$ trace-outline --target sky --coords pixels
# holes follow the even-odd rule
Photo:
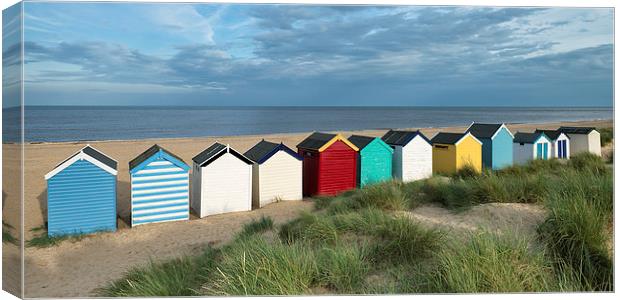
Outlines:
[[[611,106],[613,102],[613,10],[608,8],[514,8],[475,7],[270,5],[152,3],[81,3],[25,2],[24,7],[24,79],[26,105],[217,105],[234,106],[281,105],[478,106]],[[3,68],[12,65],[9,61],[18,48],[5,45],[9,39],[5,36]],[[4,28],[17,23],[5,18]]]

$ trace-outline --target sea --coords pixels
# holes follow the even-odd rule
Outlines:
[[[24,141],[29,142],[54,142],[108,140],[123,140],[242,135],[348,130],[466,126],[473,122],[524,123],[533,122],[540,123],[564,121],[604,120],[613,118],[613,107],[607,107],[189,107],[177,106],[173,107],[81,106],[26,106],[24,110]],[[20,108],[15,108],[3,109],[3,143],[20,141]]]

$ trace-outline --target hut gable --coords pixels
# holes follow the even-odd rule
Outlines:
[[[544,132],[538,132],[530,133],[518,132],[515,134],[514,143],[534,144],[537,143],[540,139],[544,139],[548,142],[552,141],[550,140]]]
[[[64,170],[70,166],[74,163],[81,160],[85,160],[107,172],[113,175],[117,175],[117,162],[113,159],[95,149],[89,145],[87,145],[60,163],[51,171],[44,176],[46,180],[48,180],[57,174]]]
[[[359,151],[359,148],[353,144],[341,135],[339,134],[331,134],[315,132],[298,144],[296,148],[322,152],[338,141],[342,142],[355,151]]]
[[[416,137],[420,137],[430,144],[432,143],[427,137],[418,130],[416,131],[406,131],[390,130],[381,138],[384,142],[391,146],[405,146]]]
[[[280,151],[282,151],[292,156],[298,160],[302,160],[302,157],[291,149],[282,143],[274,143],[263,140],[254,146],[244,153],[244,156],[258,164],[262,164],[274,155]]]
[[[191,160],[199,166],[203,167],[211,163],[218,158],[227,153],[229,153],[243,161],[248,164],[252,164],[253,162],[242,154],[229,146],[216,142],[211,146],[206,149],[197,155]]]
[[[181,158],[177,156],[156,144],[151,147],[129,162],[129,169],[132,174],[137,172],[148,166],[148,164],[154,160],[159,159],[164,159],[170,162],[176,166],[187,171],[189,167]]]

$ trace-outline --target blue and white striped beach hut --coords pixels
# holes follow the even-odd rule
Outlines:
[[[47,212],[48,234],[50,236],[90,233],[98,231],[116,231],[116,186],[117,162],[89,145],[87,145],[56,166],[52,171],[45,175],[47,183]]]
[[[151,223],[182,220],[189,220],[189,167],[182,159],[157,145],[156,144],[128,163],[131,181],[131,226]]]

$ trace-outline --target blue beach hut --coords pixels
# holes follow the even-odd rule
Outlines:
[[[475,137],[482,142],[482,161],[485,168],[496,170],[513,165],[513,142],[514,136],[507,127],[503,124],[475,123],[474,121],[466,131],[469,132]]]
[[[45,176],[47,183],[47,216],[48,236],[90,233],[98,231],[116,231],[116,186],[117,162],[89,145],[86,146],[59,164]]]
[[[189,220],[189,166],[180,158],[156,144],[129,162],[129,169],[131,180],[131,226],[160,222],[183,220]]]

